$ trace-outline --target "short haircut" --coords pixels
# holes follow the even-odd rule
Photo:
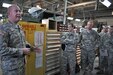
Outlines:
[[[95,23],[94,22],[94,20],[88,20],[87,24],[89,22]]]
[[[13,4],[7,9],[7,13],[8,15],[13,7],[17,7],[21,8],[16,4]]]

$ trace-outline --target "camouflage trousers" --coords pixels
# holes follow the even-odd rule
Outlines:
[[[100,70],[102,70],[106,72],[108,67],[108,56],[99,56],[99,66]]]
[[[2,64],[1,63],[2,75],[25,75],[25,66],[23,65],[24,66],[20,65],[18,68],[16,64],[14,67],[14,64],[12,68],[12,66],[8,66],[11,64],[9,62],[9,65]]]
[[[68,75],[67,68],[67,64],[69,64],[70,74],[71,75],[75,75],[75,71],[76,63],[75,51],[70,51],[72,52],[68,51],[63,51],[63,54],[61,56],[61,75]]]
[[[8,60],[3,61],[5,60],[1,61],[1,65],[2,73],[4,75],[25,75],[25,64],[24,60],[17,60],[17,58],[13,58]]]
[[[86,71],[91,72],[93,70],[93,66],[95,58],[95,51],[93,50],[88,50],[88,51],[84,49],[85,50],[81,50],[81,67],[84,72]]]
[[[108,71],[109,75],[113,75],[113,52],[108,52]]]
[[[25,75],[25,69],[23,68],[21,68],[21,70],[16,69],[14,70],[2,70],[2,75]]]

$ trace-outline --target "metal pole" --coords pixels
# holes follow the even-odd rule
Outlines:
[[[99,0],[96,0],[95,9],[96,10],[98,10]]]
[[[65,0],[65,2],[64,13],[63,24],[67,23],[66,22],[66,16],[67,12],[66,14],[67,4],[67,0]]]
[[[83,7],[82,11],[83,9],[83,16],[85,22],[86,17],[85,16],[85,12]]]

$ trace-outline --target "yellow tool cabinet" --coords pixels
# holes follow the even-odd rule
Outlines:
[[[38,68],[36,68],[36,64],[35,66],[36,62],[36,52],[33,51],[29,54],[31,55],[26,56],[26,75],[44,75],[45,71],[45,56],[46,42],[45,44],[46,41],[45,40],[46,26],[47,25],[35,23],[25,22],[19,22],[19,23],[22,27],[25,32],[27,42],[28,41],[33,47],[34,43],[34,33],[38,31],[39,32],[43,32],[44,33],[43,46],[42,52],[43,50],[42,57],[42,66]]]
[[[22,26],[22,27],[25,32],[26,38],[28,42],[32,45],[36,44],[35,43],[34,36],[35,32],[42,32],[44,33],[43,42],[43,47],[42,51],[43,49],[42,58],[43,56],[42,61],[43,59],[42,63],[42,67],[38,68],[36,68],[36,52],[31,52],[31,54],[26,57],[27,61],[26,66],[26,75],[53,75],[59,72],[60,72],[60,49],[59,51],[60,45],[60,33],[55,30],[48,30],[48,25],[37,23],[25,22],[22,21],[18,23]]]

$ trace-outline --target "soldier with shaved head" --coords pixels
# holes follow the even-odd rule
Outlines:
[[[9,7],[7,12],[8,16],[8,22],[0,26],[0,48],[1,62],[1,66],[3,74],[4,75],[25,75],[25,55],[28,55],[30,52],[30,48],[26,48],[26,43],[24,33],[21,27],[17,24],[19,21],[21,17],[21,11],[19,7],[20,6],[14,5],[13,5]]]

